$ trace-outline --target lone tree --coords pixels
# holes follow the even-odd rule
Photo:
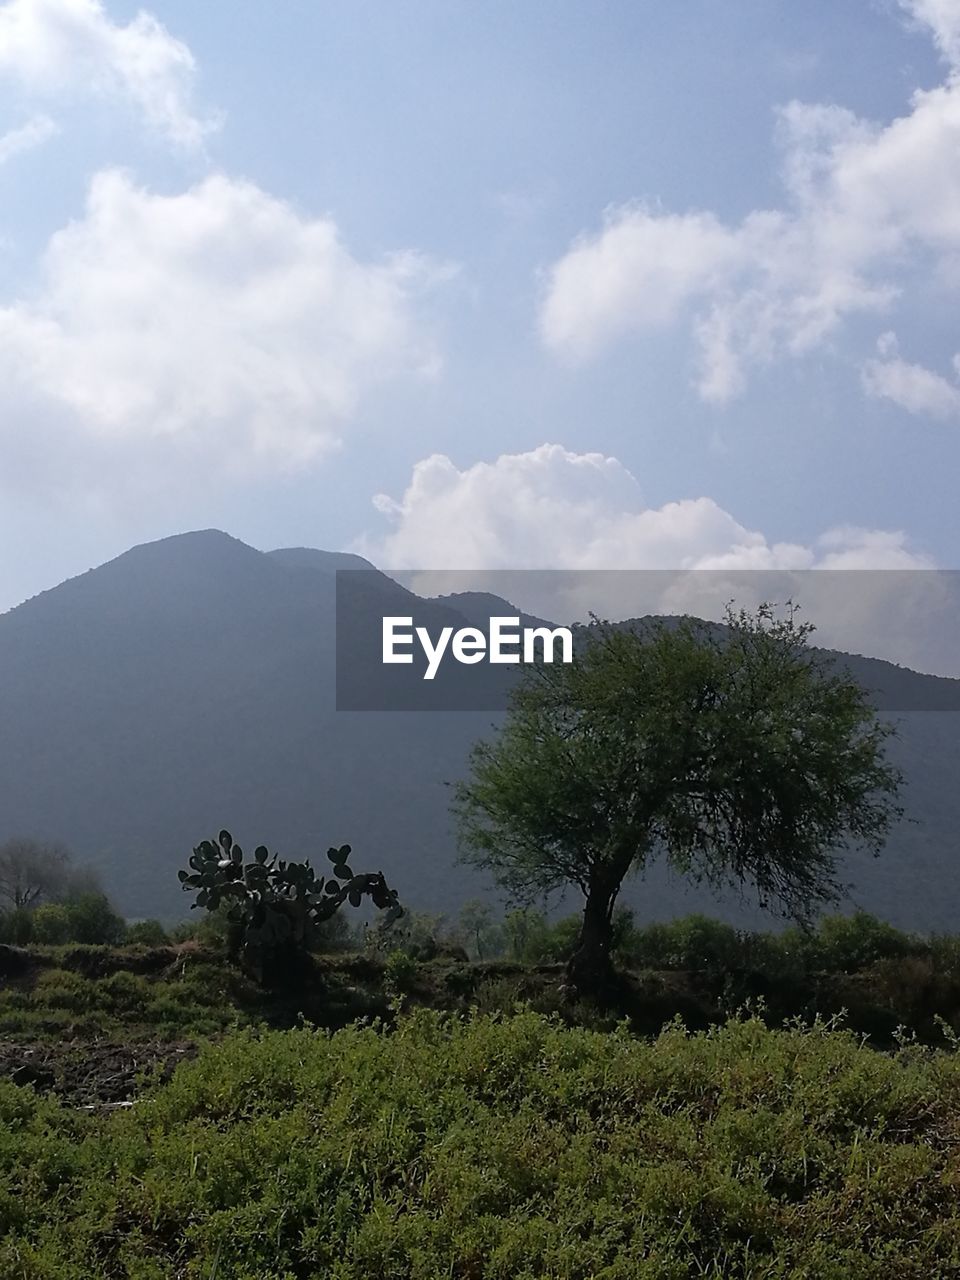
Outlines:
[[[572,986],[599,987],[611,976],[612,911],[626,876],[660,855],[681,874],[713,885],[752,884],[761,902],[803,922],[819,905],[842,897],[837,857],[851,846],[879,852],[892,822],[903,813],[895,801],[902,775],[885,760],[884,744],[894,729],[877,718],[864,690],[807,645],[812,625],[798,623],[792,603],[782,619],[766,604],[753,615],[728,607],[724,628],[690,619],[647,623],[637,632],[593,620],[569,664],[529,666],[519,682],[500,739],[474,747],[471,776],[456,789],[464,859],[490,872],[521,903],[573,885],[586,899],[579,939],[567,971]]]
[[[70,868],[70,854],[62,845],[44,843],[31,838],[10,838],[0,846],[0,896],[15,910],[30,908],[42,900],[51,901],[62,895],[69,884]]]

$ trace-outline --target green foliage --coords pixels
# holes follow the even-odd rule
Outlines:
[[[190,869],[177,873],[184,890],[198,892],[194,906],[205,907],[210,913],[222,912],[232,952],[258,977],[273,980],[290,976],[293,963],[319,944],[318,930],[347,902],[357,908],[366,896],[385,914],[385,923],[390,924],[404,914],[397,901],[397,891],[388,887],[382,873],[354,875],[347,861],[351,852],[349,844],[327,850],[333,869],[332,877],[318,876],[308,860],[297,862],[281,860],[261,845],[254,851],[253,860],[245,863],[243,850],[224,829],[215,842],[205,841],[195,848],[189,861]]]
[[[33,919],[34,913],[25,908],[18,908],[11,911],[0,913],[0,943],[19,946],[26,946],[33,941],[34,930]]]
[[[462,906],[459,916],[459,929],[473,958],[480,960],[490,959],[502,954],[505,943],[503,932],[494,922],[492,909],[490,905],[478,899],[472,899]]]
[[[166,930],[160,921],[153,919],[144,919],[127,926],[124,940],[128,945],[163,946],[168,945],[171,940]]]
[[[523,908],[508,913],[501,927],[503,942],[503,953],[507,959],[526,964],[553,964],[567,962],[575,951],[581,927],[580,916],[573,915],[562,918],[551,923],[544,913],[531,908]],[[632,914],[627,910],[616,910],[612,923],[612,948],[619,954],[623,954],[623,945],[632,927]]]
[[[824,919],[819,925],[818,936],[824,968],[844,972],[860,972],[880,960],[903,958],[917,950],[917,942],[891,926],[860,910],[852,916],[835,916]]]
[[[334,1280],[429,1280],[441,1276],[495,1280],[684,1280],[699,1276],[815,1277],[819,1280],[921,1280],[960,1273],[960,1223],[954,1140],[960,1118],[960,1062],[954,1054],[904,1051],[895,1056],[874,1054],[849,1033],[821,1024],[775,1032],[750,1018],[695,1036],[672,1024],[654,1042],[570,1028],[532,1012],[459,1021],[421,1010],[400,1019],[394,1034],[354,1026],[327,1037],[308,1030],[231,1035],[179,1069],[128,1112],[81,1115],[9,1084],[0,1084],[0,1274],[23,1280],[72,1280],[95,1275],[157,1280],[278,1280],[322,1276]]]
[[[839,895],[837,855],[848,844],[878,851],[900,810],[895,800],[901,774],[884,759],[884,746],[893,729],[879,719],[856,681],[827,669],[807,643],[812,627],[798,624],[792,607],[783,621],[764,605],[754,617],[729,611],[725,631],[690,619],[648,625],[642,634],[597,623],[586,631],[571,663],[525,667],[499,740],[474,748],[471,777],[456,790],[464,858],[489,871],[521,904],[573,885],[585,894],[585,912],[577,954],[585,970],[606,971],[612,939],[613,905],[626,875],[659,854],[681,873],[716,885],[752,883],[763,904],[777,904],[800,920]]]
[[[48,903],[37,907],[32,914],[32,942],[42,945],[57,945],[77,940],[73,938],[73,923],[69,909],[62,904]]]
[[[634,967],[722,972],[744,966],[749,952],[746,937],[730,926],[702,915],[695,914],[669,923],[653,924],[632,932],[623,942],[619,954]]]
[[[618,959],[630,968],[698,971],[710,974],[738,971],[762,972],[773,980],[789,975],[810,975],[816,973],[861,973],[883,960],[895,960],[921,954],[942,956],[943,971],[960,972],[960,949],[948,946],[946,938],[923,942],[866,913],[857,912],[849,916],[825,916],[814,931],[793,927],[776,934],[738,930],[720,921],[696,914],[665,923],[655,923],[639,928],[627,926],[617,946]]]
[[[211,1036],[248,1019],[242,1008],[244,993],[234,976],[207,964],[186,965],[176,976],[156,979],[121,969],[95,978],[59,966],[40,971],[30,991],[10,986],[0,989],[0,1036],[32,1041],[77,1037],[98,1038],[104,1036],[136,1040],[177,1040],[187,1036]]]
[[[545,962],[548,948],[549,928],[545,915],[541,912],[531,908],[522,908],[508,913],[503,924],[506,957],[516,962],[529,964]]]
[[[69,941],[86,944],[112,945],[123,941],[126,931],[124,920],[117,914],[104,894],[92,892],[79,894],[64,904],[69,920]]]
[[[384,929],[379,927],[365,930],[364,947],[368,954],[383,958],[395,951],[401,951],[416,961],[427,961],[455,950],[457,945],[446,933],[444,916],[438,913],[416,912],[406,912],[402,924]]]
[[[390,989],[401,992],[409,990],[416,976],[417,970],[417,961],[405,951],[398,949],[391,952],[387,957],[384,963],[384,973],[385,979]]]
[[[20,946],[34,945],[53,946],[71,943],[101,945],[111,945],[119,943],[125,939],[127,932],[124,921],[114,910],[106,896],[98,892],[81,892],[61,902],[42,904],[31,909],[23,908],[0,914],[0,942]]]

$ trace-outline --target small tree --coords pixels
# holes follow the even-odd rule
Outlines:
[[[32,913],[32,942],[44,945],[58,945],[73,941],[71,916],[68,908],[58,902],[39,905]]]
[[[574,884],[585,898],[580,936],[568,970],[574,986],[594,986],[610,976],[613,909],[625,876],[661,854],[682,874],[717,885],[753,883],[762,902],[804,921],[818,904],[838,899],[838,854],[851,844],[879,852],[891,822],[903,812],[895,802],[901,774],[884,759],[884,744],[893,729],[879,720],[859,685],[834,671],[807,645],[812,626],[798,623],[792,605],[783,620],[765,605],[753,616],[728,609],[725,629],[688,619],[631,630],[593,621],[570,664],[528,666],[515,691],[500,739],[474,748],[471,777],[456,789],[465,859],[487,870],[522,903]]]
[[[482,961],[496,954],[502,946],[502,930],[494,923],[491,906],[479,899],[471,899],[462,906],[459,915],[459,927],[462,934],[475,951],[477,959]]]
[[[0,897],[4,898],[14,910],[30,908],[43,899],[52,900],[62,892],[68,881],[69,852],[60,844],[48,844],[32,839],[17,837],[8,840],[0,846]]]
[[[308,861],[296,862],[281,860],[261,845],[254,852],[253,861],[245,863],[242,849],[224,829],[215,841],[203,841],[189,858],[190,869],[177,872],[184,890],[198,892],[194,907],[204,907],[213,913],[223,908],[230,928],[229,942],[231,951],[258,979],[272,982],[289,978],[302,958],[318,939],[321,924],[329,919],[347,902],[356,907],[368,896],[377,908],[386,912],[385,921],[390,924],[404,913],[397,901],[397,891],[389,888],[381,872],[354,875],[347,862],[351,850],[349,844],[327,850],[333,866],[333,877],[319,877]]]
[[[116,945],[125,940],[126,928],[123,918],[115,911],[106,895],[95,892],[85,892],[76,895],[63,904],[70,923],[70,940],[85,944],[98,945]]]

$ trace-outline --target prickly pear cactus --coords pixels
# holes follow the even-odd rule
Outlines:
[[[327,855],[333,865],[330,877],[319,876],[308,860],[293,862],[279,859],[263,846],[256,847],[251,861],[246,861],[241,846],[235,843],[229,831],[221,830],[216,841],[205,840],[192,851],[188,869],[177,872],[184,890],[198,893],[192,906],[214,910],[223,907],[231,929],[231,949],[235,957],[260,980],[287,970],[290,961],[305,954],[313,944],[318,926],[337,912],[346,901],[357,908],[366,896],[385,914],[384,925],[389,926],[403,915],[396,890],[390,889],[382,873],[354,874],[349,865],[350,845],[329,849]]]

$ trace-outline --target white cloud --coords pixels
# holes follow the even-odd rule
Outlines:
[[[912,277],[960,255],[960,75],[953,74],[938,88],[913,93],[908,114],[881,127],[835,105],[790,103],[777,113],[785,198],[781,208],[751,211],[741,222],[726,224],[710,211],[661,212],[635,204],[608,210],[601,230],[580,237],[550,269],[539,319],[544,344],[570,359],[583,359],[623,335],[682,323],[688,325],[699,349],[698,390],[705,400],[727,401],[742,390],[752,367],[812,351],[836,334],[849,316],[886,310]],[[941,51],[956,67],[960,42],[960,7],[955,0],[914,0],[904,6],[935,38]]]
[[[16,156],[42,145],[58,132],[55,122],[46,116],[40,115],[32,118],[23,125],[8,131],[0,137],[0,165],[4,164]]]
[[[867,394],[875,398],[887,398],[913,415],[934,417],[941,420],[960,419],[960,387],[937,373],[921,365],[905,361],[899,356],[895,335],[886,332],[878,341],[879,358],[867,359],[861,370],[862,385]],[[956,371],[960,375],[960,355],[954,361]]]
[[[467,590],[492,592],[537,615],[560,621],[584,620],[591,611],[613,618],[682,612],[721,619],[728,601],[749,609],[765,601],[799,601],[822,642],[954,674],[957,664],[952,644],[944,651],[941,637],[952,635],[960,623],[957,594],[943,574],[915,572],[935,567],[928,558],[911,547],[903,532],[844,527],[829,530],[808,545],[775,541],[743,525],[709,497],[685,499],[652,508],[645,505],[637,479],[616,459],[597,453],[576,454],[554,444],[460,469],[442,454],[418,462],[406,492],[398,501],[380,495],[374,503],[393,525],[387,532],[359,540],[353,547],[421,594],[438,595]]]
[[[343,245],[334,221],[303,216],[250,183],[214,176],[182,194],[167,197],[140,189],[122,172],[106,171],[94,177],[84,215],[51,237],[42,261],[40,279],[30,294],[0,309],[0,442],[10,456],[32,451],[36,470],[60,447],[89,454],[89,467],[154,444],[170,462],[243,468],[296,465],[336,446],[365,389],[400,376],[430,376],[437,368],[437,355],[418,318],[416,300],[439,270],[414,254],[400,254],[382,262],[362,263]]]
[[[553,269],[551,287],[542,316],[543,335],[550,346],[569,349],[576,355],[589,355],[623,327],[657,327],[674,321],[688,301],[716,287],[741,265],[743,249],[735,233],[723,227],[712,214],[659,215],[641,207],[613,210],[601,237],[583,237]]]
[[[18,81],[31,98],[61,99],[86,95],[125,100],[133,106],[154,129],[178,146],[197,149],[218,121],[196,115],[192,102],[196,65],[189,47],[169,34],[153,15],[142,10],[127,26],[112,23],[100,0],[9,0],[0,6],[0,74]]]
[[[955,69],[960,65],[960,6],[956,0],[900,0],[900,7],[917,26],[925,28],[931,33],[940,52],[947,62]]]
[[[746,528],[709,497],[685,499],[654,508],[645,506],[637,479],[617,459],[597,453],[577,454],[547,443],[526,453],[502,455],[492,463],[477,463],[460,471],[448,457],[437,454],[416,463],[408,489],[398,501],[379,494],[374,504],[394,525],[383,537],[365,540],[362,549],[380,565],[396,569],[485,570],[526,569],[804,569],[834,564],[841,554],[849,567],[902,567],[908,555],[903,535],[853,529],[831,531],[818,547],[770,541],[762,533]],[[912,568],[928,563],[913,555]]]

